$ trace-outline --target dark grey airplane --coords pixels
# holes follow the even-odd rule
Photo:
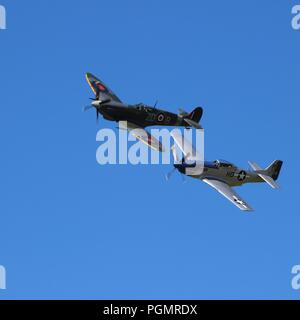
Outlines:
[[[216,160],[212,162],[203,161],[189,141],[183,139],[182,135],[177,132],[172,132],[171,134],[184,156],[182,160],[179,160],[173,144],[172,151],[175,162],[173,171],[168,174],[167,179],[169,178],[172,172],[177,169],[180,173],[203,181],[215,189],[240,209],[246,211],[251,211],[253,210],[231,187],[240,186],[246,183],[254,183],[265,182],[273,188],[278,188],[276,181],[278,178],[283,162],[280,160],[275,160],[265,169],[263,169],[253,162],[248,162],[253,171],[242,169],[227,161],[223,160]]]
[[[200,129],[201,127],[199,123],[203,113],[203,109],[200,107],[195,108],[190,114],[182,110],[180,111],[179,115],[170,112],[146,105],[142,103],[131,105],[125,104],[100,80],[90,73],[86,73],[86,78],[88,83],[96,96],[92,100],[91,106],[86,107],[85,110],[94,107],[96,111],[97,120],[100,113],[105,119],[118,122],[123,121],[127,121],[127,125],[126,129],[132,132],[135,137],[154,149],[159,151],[163,151],[163,147],[159,141],[152,136],[144,128],[148,126],[181,126],[189,128],[192,127]]]

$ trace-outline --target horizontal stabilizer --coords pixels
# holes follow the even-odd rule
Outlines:
[[[268,184],[274,189],[275,189],[279,188],[278,184],[275,181],[271,176],[267,175],[267,170],[263,170],[259,165],[253,162],[248,161],[249,164],[254,171]]]
[[[196,107],[192,112],[188,113],[180,108],[179,116],[182,117],[188,126],[193,127],[197,129],[202,129],[202,127],[199,123],[202,117],[203,113],[203,108],[201,107]]]
[[[186,118],[184,120],[188,125],[197,129],[202,129],[201,125],[198,123],[190,119]]]

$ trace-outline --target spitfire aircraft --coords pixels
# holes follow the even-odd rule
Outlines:
[[[97,120],[100,114],[107,120],[119,122],[122,121],[127,121],[127,125],[126,129],[132,133],[135,137],[153,149],[160,151],[164,151],[162,144],[145,130],[145,127],[150,126],[182,126],[188,128],[192,127],[200,129],[201,127],[199,123],[203,113],[203,109],[200,107],[195,108],[190,114],[180,109],[179,115],[163,110],[157,109],[156,106],[152,107],[142,103],[131,105],[125,104],[100,80],[90,73],[86,73],[86,77],[87,81],[95,95],[90,106],[86,107],[84,110],[95,107],[96,111]]]
[[[166,176],[167,181],[176,169],[181,173],[203,181],[215,189],[240,209],[246,211],[251,211],[253,210],[231,187],[240,186],[246,183],[252,183],[265,182],[273,188],[278,188],[276,181],[279,175],[283,162],[280,160],[276,160],[265,169],[263,169],[254,162],[248,162],[252,170],[247,170],[241,169],[229,162],[222,160],[216,160],[212,162],[204,161],[197,161],[202,158],[193,147],[190,142],[183,138],[183,136],[178,132],[172,132],[171,134],[183,155],[182,160],[178,159],[178,155],[175,148],[175,145],[172,146],[172,151],[175,162],[174,165],[174,169]]]

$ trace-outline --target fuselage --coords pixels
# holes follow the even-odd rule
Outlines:
[[[251,183],[264,182],[264,180],[256,173],[252,171],[242,169],[237,167],[231,163],[224,161],[217,160],[212,162],[206,161],[200,165],[196,163],[186,163],[174,164],[175,168],[180,172],[193,178],[202,180],[205,179],[211,179],[218,180],[222,181],[226,183],[230,186],[239,186],[246,183]]]
[[[112,121],[127,121],[133,123],[141,127],[154,126],[187,126],[187,124],[182,118],[175,114],[167,111],[154,108],[143,104],[129,105],[114,102],[112,103],[106,103],[101,105],[98,109],[105,119]]]

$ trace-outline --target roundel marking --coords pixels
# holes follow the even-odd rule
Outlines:
[[[245,180],[246,176],[246,173],[243,169],[242,171],[240,171],[237,177],[238,180],[241,181]]]
[[[157,117],[158,122],[160,122],[164,121],[165,117],[164,114],[160,113]]]
[[[96,83],[96,84],[99,90],[103,92],[108,90],[99,82]]]

